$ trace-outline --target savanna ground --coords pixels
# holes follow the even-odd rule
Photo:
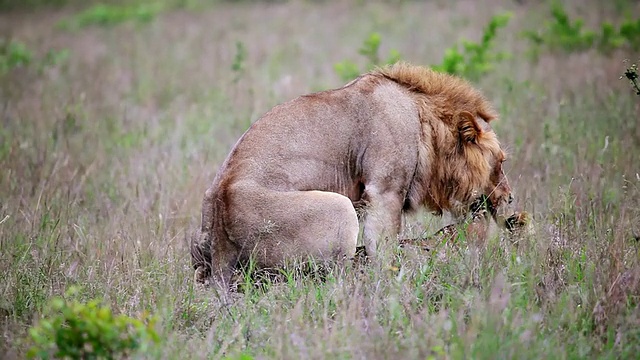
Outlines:
[[[633,358],[640,350],[640,243],[640,100],[621,77],[624,59],[639,59],[639,54],[622,49],[605,56],[594,50],[571,54],[544,51],[537,62],[526,56],[528,45],[519,35],[521,30],[538,28],[547,15],[546,1],[484,1],[304,2],[216,2],[193,9],[172,9],[148,23],[128,22],[111,27],[89,27],[74,31],[55,26],[78,11],[76,6],[21,8],[0,12],[0,35],[21,40],[39,56],[50,49],[69,49],[68,60],[47,68],[17,67],[0,78],[0,352],[3,358],[23,358],[30,344],[27,331],[38,319],[50,298],[77,284],[81,299],[103,298],[115,312],[135,317],[146,310],[158,316],[161,342],[139,356],[145,358],[426,358]],[[492,15],[507,9],[514,14],[506,29],[498,34],[496,48],[512,55],[477,83],[502,113],[494,128],[511,155],[506,168],[516,196],[516,207],[534,214],[536,233],[510,242],[495,232],[483,246],[439,244],[431,253],[386,244],[381,260],[364,267],[332,267],[325,279],[289,273],[281,281],[262,280],[263,284],[228,297],[194,286],[189,251],[190,231],[199,224],[201,197],[230,148],[250,123],[273,105],[304,93],[342,85],[332,66],[345,59],[358,59],[357,49],[372,30],[382,34],[382,54],[395,47],[410,63],[438,64],[446,49],[462,38],[475,40]],[[639,15],[639,3],[593,1],[566,1],[569,13],[583,17],[588,25],[621,18],[620,3]],[[406,219],[404,230],[409,236],[437,230],[444,222],[425,213]],[[247,56],[238,56],[237,42],[242,43]]]

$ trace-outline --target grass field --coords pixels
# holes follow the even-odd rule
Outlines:
[[[76,284],[81,299],[103,298],[116,313],[136,317],[145,310],[157,315],[161,343],[136,356],[143,358],[315,358],[475,358],[635,358],[640,349],[640,99],[621,76],[625,69],[624,59],[640,60],[640,54],[622,49],[605,56],[595,49],[577,53],[543,52],[537,62],[527,56],[528,44],[519,35],[521,30],[538,28],[548,15],[545,1],[369,1],[214,2],[208,6],[178,7],[147,21],[66,30],[57,24],[80,11],[73,6],[50,8],[19,8],[0,13],[0,36],[21,41],[39,58],[48,51],[68,49],[68,59],[52,65],[16,67],[0,78],[0,358],[23,358],[29,346],[28,329],[38,321],[50,298]],[[276,104],[308,92],[341,86],[333,64],[348,59],[359,60],[357,49],[372,30],[382,34],[382,54],[396,48],[408,62],[427,65],[441,62],[444,50],[463,38],[475,40],[493,15],[506,9],[514,14],[506,30],[499,33],[496,48],[512,55],[476,83],[502,114],[494,128],[511,155],[506,167],[516,198],[516,206],[534,214],[536,233],[510,243],[497,232],[482,246],[442,244],[431,253],[386,245],[380,260],[362,268],[333,267],[323,281],[312,275],[287,274],[281,281],[264,280],[263,287],[249,287],[242,293],[221,296],[212,290],[194,287],[189,251],[190,232],[199,225],[201,198],[231,146],[256,118]],[[587,25],[623,19],[619,6],[640,15],[640,3],[567,1],[569,13],[584,18]],[[404,230],[408,235],[437,230],[444,222],[426,213],[405,220]]]

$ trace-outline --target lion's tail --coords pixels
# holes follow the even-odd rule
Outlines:
[[[203,235],[201,231],[197,231],[192,238],[190,251],[191,255],[191,260],[194,271],[195,270],[201,267],[205,268],[209,273],[211,266],[211,242],[208,236],[201,236]]]
[[[202,211],[201,228],[196,231],[192,236],[191,247],[190,251],[192,264],[194,270],[199,273],[203,281],[211,276],[212,260],[212,240],[213,231],[212,227],[215,217],[214,196],[215,192],[210,188],[205,193],[202,205]]]

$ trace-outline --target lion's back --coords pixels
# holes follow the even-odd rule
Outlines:
[[[356,171],[358,158],[368,144],[371,131],[370,120],[375,117],[376,106],[372,98],[358,88],[351,86],[308,95],[301,96],[276,106],[256,121],[237,143],[228,158],[228,163],[225,169],[220,169],[236,179],[250,179],[269,186],[303,190],[316,189],[332,189],[332,181],[350,182]]]

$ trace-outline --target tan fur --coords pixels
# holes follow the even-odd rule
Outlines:
[[[259,267],[276,267],[295,259],[311,257],[325,261],[354,257],[359,227],[356,207],[362,215],[364,245],[369,256],[375,256],[378,238],[398,236],[403,213],[424,206],[438,214],[448,211],[459,217],[467,213],[469,204],[484,193],[499,209],[512,195],[501,165],[505,155],[488,123],[498,116],[480,93],[463,80],[424,68],[401,63],[365,74],[341,88],[303,96],[277,106],[258,119],[236,144],[218,172],[203,201],[201,234],[191,253],[198,278],[211,274],[218,281],[227,282],[236,266],[253,255]]]

